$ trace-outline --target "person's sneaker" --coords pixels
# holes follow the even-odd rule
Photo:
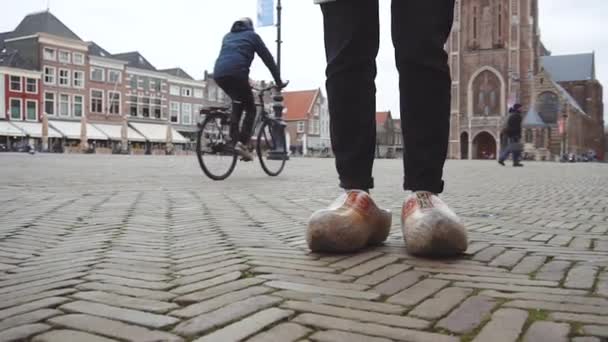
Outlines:
[[[428,192],[416,192],[407,198],[404,203],[402,209],[401,220],[402,230],[407,250],[411,254],[420,256],[437,257],[443,257],[456,256],[464,253],[468,247],[467,231],[459,218],[439,197],[432,193]]]
[[[392,217],[390,211],[378,208],[368,193],[358,190],[349,190],[338,198],[326,209],[319,210],[312,215],[309,221],[306,237],[309,248],[314,252],[344,253],[357,251],[367,246],[380,244],[386,240],[390,232]]]
[[[243,161],[252,161],[254,157],[253,156],[253,155],[245,145],[241,142],[237,142],[235,146],[235,150],[239,156],[240,156]]]
[[[515,163],[514,162],[513,167],[523,167],[524,165],[520,163]]]
[[[504,161],[500,160],[498,160],[498,163],[503,166],[505,166],[505,165]]]

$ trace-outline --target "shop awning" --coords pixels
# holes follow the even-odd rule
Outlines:
[[[117,141],[122,141],[122,125],[102,124],[91,124],[101,131],[106,135],[112,140]],[[128,141],[145,142],[146,138],[130,127],[127,127],[127,135]]]
[[[131,123],[129,124],[149,141],[156,143],[167,143],[167,125],[158,124],[136,123]],[[189,142],[189,140],[185,138],[178,132],[175,129],[171,128],[172,136],[172,143],[180,143],[184,144]]]
[[[81,140],[81,122],[75,121],[63,121],[49,120],[49,125],[53,128],[60,132],[62,135],[68,139]],[[108,140],[108,136],[96,128],[92,125],[87,123],[87,140]]]
[[[25,133],[24,132],[7,121],[0,121],[0,136],[2,136],[24,137]]]
[[[33,138],[42,138],[42,131],[43,123],[38,122],[15,121],[11,123],[22,130],[28,135]],[[48,132],[48,138],[62,138],[62,135],[51,127],[49,127]]]

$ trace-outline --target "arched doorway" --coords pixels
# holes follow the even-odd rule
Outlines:
[[[460,142],[461,160],[465,160],[469,159],[469,136],[467,132],[463,132],[460,137]]]
[[[480,132],[473,140],[473,159],[495,159],[497,152],[497,146],[495,138],[487,132]]]

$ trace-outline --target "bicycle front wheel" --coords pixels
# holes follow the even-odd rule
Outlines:
[[[287,153],[287,149],[284,136],[279,136],[282,131],[274,128],[278,123],[271,120],[266,120],[262,125],[258,133],[256,144],[256,149],[263,171],[270,176],[278,176],[283,170],[288,158]]]
[[[237,156],[229,139],[229,134],[230,126],[225,116],[208,116],[204,121],[201,128],[198,132],[196,150],[198,161],[204,173],[210,178],[217,181],[226,179],[233,171],[236,165],[237,160]]]

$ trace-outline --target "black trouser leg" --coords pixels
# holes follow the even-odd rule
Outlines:
[[[336,166],[342,188],[367,190],[373,187],[372,172],[376,140],[375,109],[376,105],[375,96],[376,58],[379,46],[379,33],[378,0],[352,0],[327,3],[321,6],[324,19],[325,46],[327,62],[326,74],[327,78],[326,84],[330,117],[330,130],[333,151],[336,157]]]
[[[392,0],[392,36],[395,49],[397,67],[399,71],[402,129],[404,137],[404,190],[439,192],[443,191],[442,175],[448,147],[450,116],[450,96],[451,80],[444,47],[450,32],[453,20],[454,0]]]
[[[247,79],[243,79],[234,77],[221,77],[214,80],[223,91],[230,96],[233,101],[230,132],[231,138],[233,142],[239,141],[244,144],[248,143],[251,137],[252,126],[254,122],[256,113],[255,104],[251,88]],[[242,127],[239,131],[239,126],[241,121],[243,110],[245,110],[245,118],[244,118]]]

